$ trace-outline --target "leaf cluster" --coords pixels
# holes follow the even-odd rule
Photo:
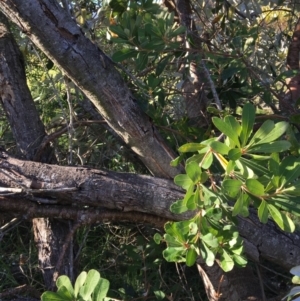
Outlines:
[[[170,222],[165,225],[166,233],[163,238],[159,236],[154,237],[157,242],[164,240],[167,244],[167,248],[164,252],[164,257],[169,261],[185,261],[188,266],[193,265],[199,255],[210,267],[219,253],[221,267],[226,271],[231,270],[235,264],[242,266],[246,264],[246,260],[242,255],[242,242],[234,225],[234,216],[241,215],[247,217],[249,213],[249,206],[257,209],[259,220],[264,224],[271,217],[282,230],[292,233],[296,227],[286,211],[295,215],[300,215],[298,198],[300,190],[300,160],[299,156],[290,155],[289,151],[292,145],[288,140],[284,139],[284,134],[291,129],[289,124],[283,121],[275,123],[271,120],[265,121],[254,133],[255,115],[255,107],[249,103],[243,107],[241,121],[230,115],[223,118],[213,117],[212,121],[216,129],[220,132],[220,136],[211,138],[200,143],[188,143],[179,148],[180,153],[196,153],[187,159],[185,165],[186,173],[178,175],[174,178],[175,183],[186,191],[185,197],[171,205],[171,211],[178,214],[188,211],[195,212],[194,218],[178,222]],[[180,161],[180,157],[175,159],[176,165]]]

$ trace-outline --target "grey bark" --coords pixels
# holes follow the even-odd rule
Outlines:
[[[170,205],[175,201],[183,198],[184,193],[170,180],[128,173],[118,173],[109,171],[79,167],[66,167],[22,160],[13,158],[2,152],[0,156],[0,186],[5,187],[18,188],[22,190],[9,195],[1,194],[0,210],[14,216],[22,216],[28,219],[39,216],[47,216],[68,219],[80,220],[84,223],[113,219],[112,220],[139,222],[143,220],[160,226],[167,220],[179,220],[191,217],[191,213],[176,215],[169,211]],[[244,244],[246,253],[253,261],[259,261],[262,257],[279,265],[286,270],[300,263],[300,236],[298,231],[292,234],[282,232],[271,220],[266,224],[259,223],[254,209],[248,218],[238,217],[238,227],[240,234],[245,240]]]
[[[15,139],[21,157],[32,160],[34,159],[43,162],[52,163],[56,162],[54,155],[53,150],[47,142],[43,149],[37,157],[37,152],[42,142],[47,136],[44,128],[27,85],[24,64],[22,55],[9,29],[6,17],[0,11],[0,102],[5,112]],[[41,218],[33,219],[33,227],[36,245],[38,249],[39,265],[44,277],[45,284],[48,289],[53,286],[53,267],[57,261],[64,241],[60,238],[66,236],[69,231],[69,227],[65,222]],[[68,268],[69,262],[65,261],[59,272],[69,275]]]

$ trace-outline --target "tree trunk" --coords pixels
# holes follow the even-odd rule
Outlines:
[[[18,151],[21,157],[31,160],[35,159],[42,162],[55,163],[56,161],[53,151],[48,142],[37,157],[37,152],[44,139],[46,138],[46,133],[27,85],[24,65],[22,55],[9,29],[6,17],[0,11],[0,52],[1,56],[0,61],[0,101],[11,127],[17,146]],[[38,250],[39,262],[39,266],[43,274],[45,285],[49,290],[53,285],[53,280],[54,267],[59,257],[63,242],[62,237],[66,237],[69,231],[69,227],[65,222],[57,220],[52,220],[45,218],[33,219],[33,227],[35,240]],[[64,262],[58,272],[70,275],[68,269],[70,262]]]

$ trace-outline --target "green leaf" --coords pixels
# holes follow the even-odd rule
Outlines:
[[[187,209],[192,211],[195,210],[197,207],[197,203],[194,201],[197,201],[198,196],[194,193],[193,195],[189,197],[186,203],[186,207],[189,208]],[[199,193],[198,194],[199,196]]]
[[[258,215],[260,222],[265,223],[267,223],[268,219],[268,209],[267,202],[263,200],[262,200],[260,205],[258,209]]]
[[[119,38],[126,40],[128,40],[128,37],[124,31],[124,29],[119,25],[111,25],[109,28],[110,31],[118,35]]]
[[[201,179],[201,173],[202,173],[201,169],[198,164],[194,161],[193,161],[189,163],[185,166],[186,172],[189,177],[193,182],[194,184],[198,183]]]
[[[291,146],[290,142],[283,140],[279,141],[277,141],[268,143],[255,145],[249,148],[247,152],[252,153],[269,153],[280,152],[288,150]]]
[[[66,299],[58,294],[53,292],[47,291],[42,294],[41,299],[43,301],[66,301]]]
[[[87,274],[84,270],[83,273],[82,271],[78,277],[77,277],[74,287],[74,293],[75,297],[77,297],[80,287],[82,287],[84,284],[86,280]]]
[[[230,149],[229,153],[228,151],[228,156],[229,160],[235,161],[239,159],[240,158],[242,154],[241,149],[237,148],[233,148],[235,149]]]
[[[171,57],[172,56],[167,56],[165,57],[159,62],[158,63],[156,66],[156,76],[158,76],[162,73],[169,62]]]
[[[275,125],[273,121],[271,120],[266,120],[262,125],[256,132],[248,144],[248,146],[251,146],[252,144],[256,144],[268,135],[275,127]]]
[[[195,152],[200,150],[208,146],[206,145],[205,145],[198,143],[188,143],[186,144],[185,144],[179,147],[178,151],[183,153],[188,152]]]
[[[213,150],[215,152],[225,155],[227,155],[230,149],[228,146],[223,143],[222,143],[218,141],[213,141],[210,145],[210,146]]]
[[[204,242],[201,242],[200,246],[200,250],[202,258],[203,258],[208,266],[212,266],[214,264],[215,256],[212,251],[208,248]]]
[[[234,262],[240,267],[245,267],[247,265],[247,261],[244,257],[240,255],[234,254],[233,257]]]
[[[184,262],[185,260],[185,255],[186,249],[182,247],[167,247],[163,252],[163,257],[169,262]]]
[[[66,287],[66,288],[73,297],[74,295],[74,290],[71,282],[68,276],[64,275],[60,276],[59,276],[56,282],[56,285],[58,289],[62,287],[62,286]]]
[[[186,190],[188,190],[189,189],[192,184],[193,186],[193,182],[187,174],[180,174],[176,176],[175,176],[174,180],[175,184],[181,187]]]
[[[159,290],[155,291],[153,291],[154,294],[157,300],[163,300],[165,297],[165,293],[163,291]]]
[[[172,204],[171,203],[170,210],[171,212],[176,214],[180,214],[185,212],[189,209],[188,208],[186,205],[186,200],[182,199],[183,200],[178,200]]]
[[[124,60],[129,58],[136,57],[138,53],[136,50],[127,48],[124,48],[124,49],[117,51],[112,55],[112,60],[115,62],[120,62]]]
[[[235,203],[233,208],[232,215],[235,216],[242,212],[244,205],[244,197],[243,199],[244,194],[240,194],[240,195]]]
[[[222,186],[225,191],[225,192],[228,196],[233,198],[237,196],[240,191],[242,184],[242,182],[238,180],[232,179],[228,179],[223,181]]]
[[[252,104],[248,103],[244,105],[242,115],[242,128],[240,136],[242,146],[246,145],[247,142],[252,132],[255,119],[255,108]]]
[[[271,215],[273,219],[280,228],[284,231],[288,232],[292,232],[295,230],[295,226],[292,220],[286,215],[281,212],[274,206],[270,204],[268,204],[268,208]]]
[[[172,37],[174,37],[178,35],[182,34],[186,32],[186,27],[184,26],[180,26],[178,27],[174,30],[170,32],[169,36]]]
[[[211,165],[213,161],[213,155],[211,151],[207,152],[200,163],[200,166],[204,169],[208,169]]]
[[[265,194],[264,186],[257,180],[255,179],[247,179],[245,183],[246,186],[248,191],[252,194],[257,196],[261,196]]]
[[[74,298],[74,297],[66,287],[62,285],[62,287],[61,285],[57,291],[57,295],[58,294],[66,300],[68,300],[72,301]]]
[[[191,248],[189,249],[188,249],[186,257],[186,265],[189,267],[193,266],[195,263],[197,258],[197,254],[195,250],[196,249]]]
[[[229,119],[228,122],[226,122],[217,117],[213,117],[212,120],[217,129],[219,130],[227,136],[239,147],[240,147],[240,143],[238,137],[238,133],[232,127],[232,126]]]
[[[221,255],[220,261],[220,265],[222,269],[226,272],[228,272],[232,270],[234,266],[234,262],[233,260],[228,254],[225,250],[224,248],[223,251]]]
[[[215,236],[214,237],[212,233],[208,233],[206,234],[202,236],[201,235],[201,240],[205,242],[209,247],[213,248],[217,248],[219,245],[218,240]]]
[[[93,292],[100,278],[100,274],[97,270],[91,269],[90,271],[89,269],[87,276],[86,281],[83,287],[82,293],[81,295],[83,299],[87,299]]]
[[[246,166],[253,170],[255,174],[260,175],[267,175],[269,174],[269,170],[262,165],[264,164],[259,164],[254,160],[249,160],[242,157],[237,161],[235,162],[240,162],[241,164]]]
[[[267,120],[256,133],[249,143],[249,145],[253,143],[250,143],[252,142],[257,145],[258,144],[264,144],[275,141],[277,139],[283,135],[286,131],[289,125],[288,123],[284,121],[276,123],[274,127],[274,123],[275,122]]]
[[[146,52],[139,52],[137,56],[136,63],[136,67],[138,71],[141,71],[142,70],[147,66],[148,62],[148,53]]]
[[[163,238],[162,237],[159,233],[155,233],[154,237],[153,238],[156,244],[160,244]]]
[[[296,157],[292,156],[287,156],[289,157],[284,158],[279,167],[279,172],[282,177],[281,185],[286,185],[284,184],[290,183],[296,179],[300,176],[300,159]]]
[[[108,280],[103,278],[100,278],[100,279],[94,290],[93,297],[93,301],[102,301],[106,296],[109,289],[110,284]]]

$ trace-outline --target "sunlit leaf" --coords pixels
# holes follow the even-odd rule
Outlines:
[[[201,169],[197,163],[193,161],[189,163],[185,166],[186,172],[189,177],[193,182],[195,184],[201,180],[201,173],[202,173]]]
[[[232,128],[231,123],[227,122],[224,121],[217,117],[213,117],[212,120],[217,129],[223,133],[227,136],[239,147],[240,147],[240,143],[238,137],[238,133]]]
[[[255,108],[252,104],[248,103],[244,105],[242,115],[242,128],[240,136],[242,146],[246,145],[247,142],[252,132],[253,127],[255,119]]]
[[[221,255],[220,261],[220,265],[222,269],[226,272],[228,272],[232,270],[234,266],[234,262],[233,260],[228,254],[225,250],[224,248],[223,251]]]
[[[288,232],[292,232],[295,230],[295,226],[292,220],[286,215],[281,212],[274,206],[270,204],[268,204],[268,208],[271,215],[273,219],[280,228],[284,231]]]
[[[93,301],[103,301],[103,300],[106,296],[109,289],[110,284],[108,280],[103,278],[100,278],[96,287],[95,288],[93,295]]]
[[[74,289],[74,294],[76,298],[80,289],[84,284],[86,280],[87,276],[87,272],[84,271],[80,273],[75,282]]]
[[[200,247],[201,256],[208,266],[212,266],[214,264],[215,256],[212,251],[208,248],[204,242],[201,242]]]
[[[178,151],[183,153],[188,152],[195,152],[204,148],[208,146],[198,143],[188,143],[186,144],[185,144],[180,147],[179,147]]]
[[[175,202],[170,206],[170,210],[172,213],[179,214],[187,211],[189,209],[186,206],[186,202],[183,198],[182,200],[178,200]]]
[[[230,149],[228,146],[223,143],[222,143],[218,141],[213,141],[210,145],[214,152],[220,153],[220,154],[224,155],[228,154],[228,153]]]
[[[193,185],[193,182],[188,175],[184,174],[180,174],[176,176],[175,176],[174,180],[175,184],[181,187],[186,190],[188,190],[191,185]]]
[[[206,153],[201,162],[200,165],[203,169],[208,169],[211,165],[213,161],[213,156],[212,151],[211,153],[210,151]]]
[[[233,148],[235,149],[230,149],[229,153],[228,151],[228,156],[229,160],[235,161],[239,159],[240,158],[242,154],[241,149],[237,148]]]
[[[285,158],[284,158],[279,167],[279,170],[280,174],[282,177],[281,185],[284,185],[293,181],[299,177],[300,175],[300,158],[298,158],[293,156],[289,156]]]

